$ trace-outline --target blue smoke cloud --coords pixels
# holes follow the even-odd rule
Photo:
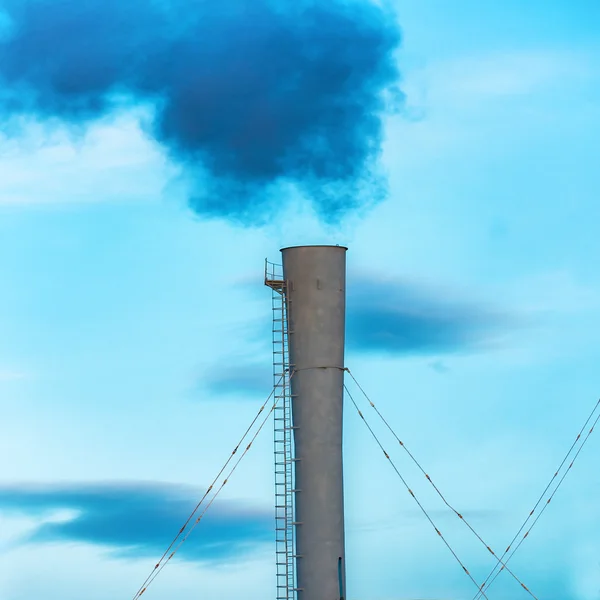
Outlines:
[[[195,182],[190,204],[197,213],[249,222],[261,221],[280,204],[282,185],[293,184],[311,200],[319,216],[332,223],[347,211],[375,200],[385,187],[377,166],[382,134],[382,116],[403,97],[396,87],[398,75],[394,54],[401,40],[394,13],[370,0],[229,0],[225,2],[194,0],[2,0],[9,33],[0,37],[0,110],[6,118],[21,113],[81,126],[112,112],[124,103],[150,105],[156,110],[151,133]]]
[[[156,557],[161,555],[185,521],[204,492],[186,487],[155,483],[112,483],[57,485],[0,485],[0,507],[4,514],[22,514],[35,517],[44,517],[61,510],[74,510],[76,515],[65,521],[51,521],[43,523],[23,542],[32,543],[63,542],[82,542],[110,548],[118,557]],[[227,562],[273,539],[273,512],[249,508],[237,503],[216,501],[181,550],[181,557],[196,561],[214,561]]]

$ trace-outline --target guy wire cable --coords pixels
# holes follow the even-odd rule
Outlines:
[[[466,574],[476,587],[480,589],[479,585],[440,531],[435,524],[429,514],[418,499],[405,480],[385,449],[377,436],[360,410],[353,397],[346,385],[344,383],[344,388],[347,394],[362,420],[368,429],[386,458],[409,493],[415,501],[427,519]],[[483,594],[486,599],[487,597],[485,594]]]
[[[410,451],[406,445],[400,439],[391,426],[370,398],[349,369],[346,369],[348,373],[364,396],[386,427],[409,456],[412,461],[424,475],[427,480],[444,503],[468,528],[486,548],[489,552],[507,571],[527,593],[537,600],[537,598],[531,591],[518,577],[513,571],[506,566],[493,550],[480,535],[471,525],[462,514],[455,509],[448,501],[419,462]]]
[[[535,524],[541,516],[565,478],[567,473],[572,467],[574,462],[593,430],[600,417],[598,416],[566,471],[540,513],[538,515],[534,522],[505,562],[501,562],[510,550],[512,545],[526,525],[556,478],[573,450],[591,419],[600,405],[600,400],[598,400],[557,470],[519,530],[499,559],[492,551],[492,553],[497,560],[496,564],[482,585],[482,589],[500,564],[502,565],[500,569],[494,576],[493,581],[502,570],[506,569],[514,578],[514,575],[506,565],[507,563],[528,535]],[[374,408],[388,428],[422,471],[423,470],[403,443],[398,438],[392,429],[369,398],[349,369],[346,369],[349,374],[370,404]],[[439,491],[425,472],[424,474],[436,490]],[[476,532],[471,528],[464,518],[458,513],[473,532],[480,539]],[[473,600],[476,600],[480,595],[479,591]],[[456,514],[456,511],[450,505],[446,503]],[[523,588],[530,592],[520,581]],[[445,501],[440,492],[440,496]]]
[[[529,535],[531,531],[548,506],[564,480],[594,429],[600,418],[600,414],[598,414],[591,427],[578,449],[576,453],[556,486],[530,527],[514,549],[512,551],[504,563],[507,563]],[[512,545],[531,517],[547,491],[565,463],[569,455],[579,439],[582,433],[600,404],[599,400],[570,449],[544,491],[542,495],[507,548],[505,554],[509,551]],[[498,576],[504,567],[497,571],[487,586],[488,590],[492,583]],[[484,582],[483,586],[487,582],[494,572],[498,565],[497,563]],[[479,598],[478,593],[473,600]]]
[[[273,396],[277,387],[286,375],[284,373],[280,378],[263,404],[231,453],[227,460],[189,516],[186,521],[163,554],[134,596],[134,600],[138,598],[143,594],[145,590],[175,553],[174,551],[165,562],[165,559],[172,548],[183,533],[213,488],[216,483],[227,467],[264,410],[267,404]],[[276,406],[274,405],[261,425],[258,431],[262,429],[266,420]],[[248,446],[230,473],[231,474],[237,465],[248,450]],[[250,444],[251,445],[258,433],[256,433]],[[293,376],[293,371],[288,379],[291,380]],[[192,530],[197,525],[197,521],[192,527]],[[184,538],[187,539],[189,531]],[[219,490],[223,487],[224,483]]]
[[[160,568],[153,573],[145,588],[138,594],[134,596],[134,600],[142,595],[146,591],[149,586],[173,557],[195,528],[199,523],[218,495],[227,483],[235,470],[250,448],[276,406],[279,400],[278,397],[244,451],[240,456],[231,470],[200,515],[189,529],[185,536],[181,540],[175,549],[163,563]]]

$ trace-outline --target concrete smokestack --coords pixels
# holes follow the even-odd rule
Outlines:
[[[344,510],[343,491],[342,436],[345,322],[346,248],[337,246],[303,246],[283,249],[283,274],[287,289],[290,366],[294,373],[291,383],[295,454],[295,480],[296,564],[298,600],[335,600],[345,596]]]

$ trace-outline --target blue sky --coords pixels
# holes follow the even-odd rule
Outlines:
[[[403,39],[393,61],[379,71],[377,84],[393,83],[396,64],[404,97],[401,109],[382,118],[380,171],[388,182],[386,198],[366,208],[336,211],[336,189],[312,196],[322,177],[338,173],[325,151],[303,171],[291,156],[284,168],[302,189],[273,188],[248,153],[241,164],[219,160],[220,141],[198,166],[173,129],[156,129],[157,108],[142,94],[72,121],[73,105],[24,103],[18,113],[5,110],[0,147],[0,498],[0,597],[4,600],[131,597],[227,457],[270,390],[269,291],[262,286],[264,257],[277,260],[281,246],[309,243],[348,245],[348,366],[448,498],[495,549],[506,545],[547,483],[599,395],[600,276],[598,270],[600,83],[599,5],[593,1],[403,2],[394,4]],[[472,585],[426,522],[348,404],[345,441],[348,596],[350,600],[466,599],[474,597]],[[274,597],[274,549],[269,541],[272,498],[272,441],[268,425],[207,518],[190,537],[188,549],[163,571],[145,597],[160,600],[190,597]],[[514,560],[513,570],[543,600],[593,600],[600,595],[600,513],[597,507],[600,448],[593,435],[554,500]],[[398,466],[478,581],[492,565],[485,551],[444,507],[403,454],[394,450]],[[503,574],[491,589],[489,598],[526,598],[515,582]],[[3,64],[25,73],[36,46]],[[371,38],[344,57],[361,65]],[[381,182],[354,190],[362,201],[381,191]],[[239,183],[251,185],[250,205],[240,204]],[[213,8],[224,35],[237,31]],[[389,448],[392,443],[371,412],[366,412]],[[364,112],[379,109],[365,87]],[[339,113],[357,119],[350,101]],[[277,126],[299,113],[282,111]],[[166,91],[179,92],[177,76]],[[140,29],[157,27],[149,16]],[[336,24],[320,20],[323,33]],[[336,51],[325,42],[316,51]],[[332,131],[349,122],[333,120]],[[4,2],[9,14],[19,4]]]

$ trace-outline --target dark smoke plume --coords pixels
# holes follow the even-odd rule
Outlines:
[[[381,117],[403,97],[396,87],[398,72],[393,54],[401,38],[393,13],[368,0],[0,0],[5,24],[0,40],[0,109],[5,122],[13,115],[27,114],[41,119],[58,118],[69,124],[82,126],[125,105],[149,104],[154,107],[152,134],[195,182],[191,205],[199,214],[257,221],[279,203],[281,188],[291,184],[309,197],[322,218],[333,222],[350,209],[369,200],[381,182],[377,166],[381,140]]]

